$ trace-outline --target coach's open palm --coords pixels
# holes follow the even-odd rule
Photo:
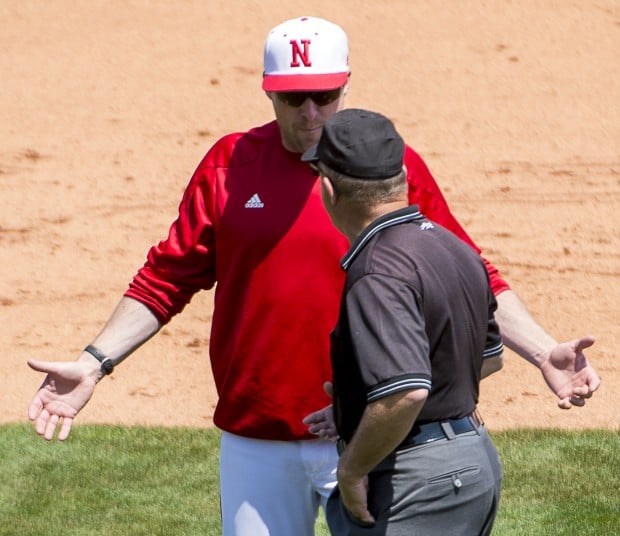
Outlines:
[[[80,361],[68,362],[47,362],[35,360],[28,360],[28,366],[37,371],[47,373],[47,376],[28,407],[28,417],[35,422],[35,432],[47,440],[52,440],[59,424],[58,440],[65,440],[70,432],[73,419],[91,398],[100,375],[97,369],[93,369],[92,363]]]
[[[559,398],[558,405],[561,409],[569,409],[573,406],[585,406],[586,399],[591,397],[599,386],[601,381],[593,367],[590,366],[582,350],[594,345],[594,338],[589,336],[558,344],[541,364],[540,368],[546,382]]]

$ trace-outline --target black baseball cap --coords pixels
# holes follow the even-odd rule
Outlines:
[[[321,161],[333,170],[355,178],[370,180],[383,179],[397,175],[402,170],[405,143],[396,130],[393,123],[386,117],[378,113],[365,110],[352,108],[339,111],[326,121],[318,143],[303,153],[301,161],[310,162]]]

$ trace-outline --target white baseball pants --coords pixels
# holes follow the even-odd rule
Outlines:
[[[328,497],[336,484],[337,450],[333,443],[323,440],[292,441],[288,442],[250,439],[223,432],[220,447],[220,484],[223,536],[313,536],[319,505],[325,506]]]

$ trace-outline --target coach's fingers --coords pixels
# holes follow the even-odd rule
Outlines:
[[[49,418],[49,414],[44,407],[38,414],[35,418],[35,432],[40,436],[44,436],[47,425]]]
[[[324,426],[322,422],[311,424],[307,423],[309,422],[304,421],[305,424],[309,424],[308,428],[308,432],[314,435],[319,435],[321,434],[323,430],[323,426]]]
[[[589,369],[589,376],[587,382],[588,391],[590,396],[600,387],[602,381],[596,372],[592,367],[588,367]]]
[[[32,400],[28,407],[28,417],[32,422],[38,417],[43,407],[43,402],[40,396],[37,394]]]
[[[575,398],[589,398],[593,395],[594,391],[589,385],[586,384],[581,386],[576,386],[573,390],[573,394],[571,395]]]
[[[566,397],[564,398],[559,399],[557,404],[559,408],[566,410],[570,410],[572,406],[570,401],[570,397]]]
[[[312,425],[319,424],[325,421],[325,418],[323,414],[323,410],[319,410],[310,414],[303,418],[302,422],[307,425]]]
[[[66,440],[70,433],[72,425],[73,419],[68,417],[64,417],[63,420],[61,428],[58,435],[58,441],[62,441]]]
[[[589,398],[589,396],[585,397],[572,395],[558,400],[558,405],[561,409],[570,410],[573,406],[577,407],[581,407],[585,406],[586,402],[586,398]]]
[[[52,414],[49,418],[46,425],[44,432],[44,438],[48,441],[52,440],[54,436],[59,419],[58,415]]]
[[[338,439],[337,431],[335,427],[326,422],[320,422],[322,423],[313,424],[308,427],[308,432],[320,438],[334,441]]]

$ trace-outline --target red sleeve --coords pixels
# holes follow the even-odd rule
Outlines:
[[[125,295],[141,302],[148,307],[162,323],[167,323],[176,314],[182,311],[195,293],[202,289],[209,289],[215,284],[213,213],[213,198],[207,177],[209,154],[198,167],[186,189],[180,204],[178,217],[172,224],[167,238],[150,248],[146,262],[133,278]]]
[[[414,150],[407,146],[404,159],[408,174],[407,178],[408,184],[408,198],[409,204],[416,204],[422,213],[431,220],[447,228],[472,247],[479,255],[482,251],[469,236],[451,212],[445,199],[435,180],[423,160]],[[509,284],[502,278],[497,268],[486,259],[482,257],[488,272],[492,291],[496,295],[510,288]]]

